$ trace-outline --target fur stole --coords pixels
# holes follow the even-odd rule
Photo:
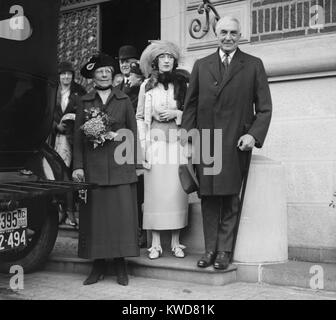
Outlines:
[[[174,86],[174,99],[176,100],[178,109],[179,110],[183,111],[184,107],[184,100],[186,95],[187,87],[190,78],[190,74],[187,70],[181,69],[177,69],[172,72],[165,74],[159,74],[158,70],[153,71],[145,87],[145,93],[157,86],[159,82],[163,84],[166,90],[168,89],[168,83],[172,83]]]

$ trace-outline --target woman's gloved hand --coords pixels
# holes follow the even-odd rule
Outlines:
[[[160,121],[169,121],[175,119],[177,116],[177,111],[175,110],[165,110],[159,113],[160,119]]]

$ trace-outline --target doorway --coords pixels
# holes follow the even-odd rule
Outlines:
[[[160,10],[161,0],[113,0],[101,4],[101,51],[102,51],[114,57],[118,57],[118,51],[121,46],[127,44],[135,46],[140,54],[148,44],[148,40],[160,39],[160,27],[161,23]]]

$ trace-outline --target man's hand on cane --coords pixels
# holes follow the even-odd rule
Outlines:
[[[247,151],[252,150],[255,145],[255,139],[252,135],[248,134],[244,134],[246,135],[241,136],[239,140],[238,141],[237,147],[242,151]]]

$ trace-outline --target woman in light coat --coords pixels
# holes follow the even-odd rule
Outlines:
[[[187,71],[176,69],[180,56],[178,47],[169,41],[153,41],[145,50],[140,59],[140,66],[144,74],[150,77],[144,81],[140,88],[136,118],[142,147],[145,160],[144,164],[145,170],[144,177],[145,191],[144,198],[143,229],[152,230],[152,244],[149,250],[149,259],[159,258],[162,253],[160,230],[172,230],[171,246],[172,254],[176,257],[183,259],[185,246],[181,244],[179,240],[180,230],[186,226],[188,221],[188,198],[181,186],[178,174],[178,166],[182,160],[183,154],[178,138],[178,133],[183,111],[183,103],[186,92],[189,75]]]

